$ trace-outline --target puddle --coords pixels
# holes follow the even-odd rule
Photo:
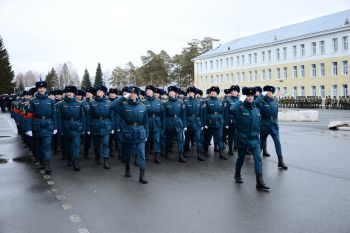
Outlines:
[[[6,138],[11,136],[0,136],[0,138]]]
[[[8,159],[0,159],[0,164],[8,163]]]
[[[12,159],[12,161],[17,162],[30,162],[31,160],[32,159],[28,156],[21,156],[23,157],[19,157]]]

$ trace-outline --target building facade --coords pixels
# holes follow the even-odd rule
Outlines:
[[[276,96],[312,96],[346,96],[350,94],[348,90],[350,83],[349,67],[350,55],[349,45],[350,29],[350,10],[340,12],[312,20],[276,29],[237,39],[220,46],[193,59],[195,72],[195,86],[204,90],[213,85],[218,85],[221,89],[227,88],[234,84],[242,86],[260,86],[271,85],[276,87]]]

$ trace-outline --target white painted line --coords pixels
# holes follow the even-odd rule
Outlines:
[[[51,181],[46,182],[49,184],[47,185],[54,185],[54,183],[55,182]]]
[[[79,228],[78,231],[78,233],[90,233],[88,229],[84,228]]]
[[[75,222],[76,223],[81,222],[81,220],[79,216],[77,215],[70,215],[69,218],[71,221],[71,222]]]
[[[50,179],[52,177],[49,175],[43,175],[43,178],[46,179]]]
[[[72,206],[66,203],[64,203],[63,205],[62,203],[62,208],[65,210],[71,210],[72,208]]]
[[[66,199],[65,195],[63,195],[59,194],[61,195],[56,195],[57,200],[61,201],[65,199]]]

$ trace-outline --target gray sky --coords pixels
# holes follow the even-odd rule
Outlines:
[[[239,36],[243,36],[299,22],[344,10],[350,8],[350,0],[264,0],[204,0],[200,1],[180,0],[169,1],[165,0],[61,0],[0,0],[0,34],[10,55],[10,60],[16,73],[31,70],[45,74],[53,67],[66,61],[71,61],[81,77],[85,68],[89,70],[91,76],[95,76],[96,64],[100,62],[104,71],[111,71],[117,66],[125,67],[127,62],[132,61],[136,66],[141,64],[140,56],[145,55],[148,49],[158,53],[162,49],[168,52],[171,56],[180,52],[187,42],[195,38],[200,39],[208,36],[220,39],[220,43],[225,43]]]

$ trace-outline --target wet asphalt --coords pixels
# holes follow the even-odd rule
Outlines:
[[[92,151],[88,160],[81,159],[81,172],[75,172],[60,159],[60,155],[54,156],[52,164],[53,174],[49,176],[42,174],[30,158],[29,151],[24,147],[16,133],[15,125],[7,114],[0,113],[0,233],[66,233],[70,232],[87,233],[137,233],[141,232],[164,233],[182,232],[191,233],[211,233],[252,232],[256,233],[293,232],[325,232],[350,233],[350,130],[331,131],[326,128],[329,120],[350,120],[350,111],[340,110],[320,110],[319,122],[280,122],[280,132],[283,154],[289,169],[284,171],[277,168],[277,159],[271,138],[268,139],[268,149],[272,156],[268,158],[263,158],[264,180],[271,188],[271,192],[258,192],[255,188],[255,177],[252,157],[247,156],[242,173],[244,184],[237,184],[233,182],[234,166],[237,154],[224,161],[219,160],[217,154],[212,151],[206,162],[198,162],[195,157],[195,153],[190,153],[190,158],[187,164],[178,163],[176,153],[171,154],[171,158],[158,165],[154,164],[151,156],[147,164],[146,176],[150,184],[142,185],[138,182],[138,168],[132,167],[132,178],[124,178],[124,165],[116,158],[111,158],[111,170],[106,170],[94,163]]]

